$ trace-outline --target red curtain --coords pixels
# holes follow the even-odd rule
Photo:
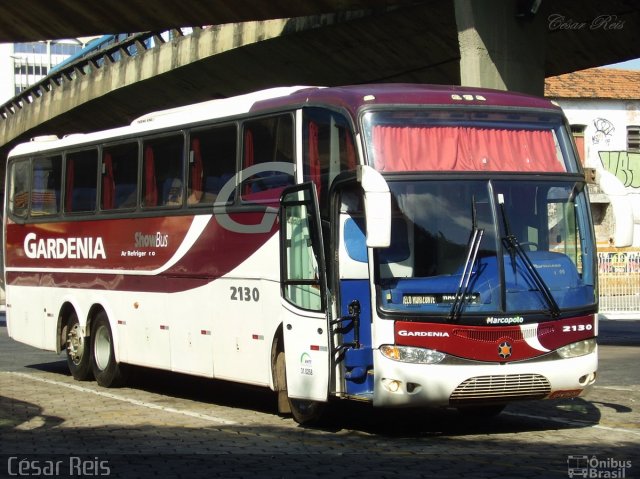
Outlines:
[[[191,166],[191,186],[192,192],[202,192],[203,174],[203,170],[201,149],[199,137],[192,140],[191,148],[194,154],[193,163]]]
[[[505,171],[556,172],[566,171],[565,166],[558,158],[552,132],[548,130],[514,130],[464,127],[411,127],[377,126],[373,128],[374,167],[380,171]]]
[[[145,189],[144,206],[157,206],[158,200],[158,191],[156,181],[154,157],[154,153],[151,146],[145,146],[145,153],[144,163],[145,169]]]
[[[65,195],[65,211],[70,212],[73,210],[73,197],[72,197],[74,182],[74,170],[75,172],[74,164],[74,160],[67,158],[67,167],[65,182],[66,180]]]
[[[319,136],[319,126],[314,122],[309,122],[309,149],[308,153],[309,157],[309,173],[310,179],[316,184],[318,198],[320,198],[322,185],[321,184],[321,170],[318,138]]]
[[[104,169],[102,179],[102,209],[112,209],[114,205],[114,199],[115,185],[113,173],[112,158],[109,153],[104,153],[103,160],[103,167]]]
[[[246,130],[244,134],[244,162],[243,169],[246,169],[254,164],[254,148],[253,135],[251,130]],[[251,191],[251,184],[246,184],[243,189],[243,196],[249,194]],[[244,174],[243,179],[244,181]]]
[[[345,130],[346,135],[346,145],[347,163],[349,172],[356,169],[356,156],[355,149],[351,135],[349,131]]]

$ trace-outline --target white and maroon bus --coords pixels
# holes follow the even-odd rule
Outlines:
[[[95,378],[102,387],[121,384],[128,364],[264,386],[278,392],[279,409],[303,423],[317,420],[331,397],[364,400],[381,407],[441,406],[495,414],[511,401],[577,397],[594,384],[597,367],[597,280],[593,230],[584,176],[561,110],[546,100],[512,93],[456,87],[381,84],[332,88],[280,88],[149,114],[120,129],[56,138],[40,138],[12,149],[7,164],[5,227],[5,263],[8,327],[11,338],[39,348],[66,352],[70,371],[77,380]]]

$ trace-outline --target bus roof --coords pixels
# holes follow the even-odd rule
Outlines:
[[[344,108],[355,116],[361,107],[371,105],[440,105],[444,106],[459,105],[479,107],[502,107],[546,109],[559,112],[561,108],[542,98],[516,93],[469,87],[415,84],[369,84],[335,87],[313,87],[305,86],[277,87],[237,96],[213,100],[150,113],[137,118],[129,125],[108,130],[84,134],[72,134],[59,139],[54,136],[38,137],[29,142],[18,145],[9,153],[9,157],[62,148],[68,148],[92,142],[108,141],[125,135],[149,133],[175,126],[195,124],[203,121],[287,108],[297,108],[303,106],[324,105]]]

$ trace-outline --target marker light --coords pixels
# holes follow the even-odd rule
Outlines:
[[[435,350],[422,348],[404,346],[388,345],[384,345],[380,347],[381,354],[390,359],[408,363],[431,364],[436,364],[442,361],[446,356],[445,354]]]
[[[596,344],[595,338],[589,339],[573,343],[565,346],[558,349],[557,352],[562,358],[572,358],[586,355],[591,353],[595,350]]]

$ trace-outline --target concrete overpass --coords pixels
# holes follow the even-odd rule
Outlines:
[[[340,84],[391,81],[468,84],[542,93],[544,77],[607,63],[640,57],[640,13],[634,1],[610,0],[605,6],[595,0],[558,0],[544,3],[534,12],[537,3],[531,0],[457,0],[453,1],[333,0],[263,2],[258,0],[220,2],[211,0],[155,1],[104,2],[88,4],[82,0],[25,0],[2,5],[0,19],[0,40],[12,41],[126,31],[163,30],[172,26],[216,24],[147,51],[138,44],[139,54],[118,61],[77,65],[46,80],[33,91],[5,106],[1,113],[0,153],[3,157],[13,144],[39,134],[64,134],[119,126],[146,112],[207,99],[228,96],[273,85],[294,84]]]

